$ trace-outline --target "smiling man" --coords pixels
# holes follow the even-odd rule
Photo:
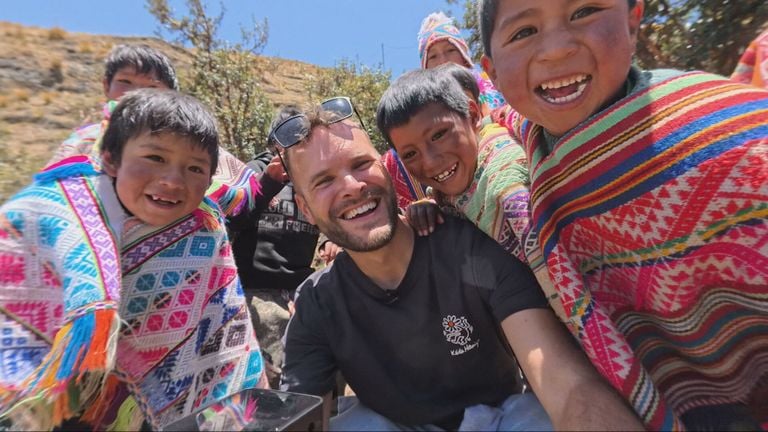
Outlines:
[[[303,285],[294,316],[287,329],[283,389],[326,396],[334,387],[336,371],[340,371],[360,400],[331,420],[332,430],[394,430],[424,426],[432,430],[462,428],[472,430],[605,429],[641,429],[641,424],[588,363],[549,309],[530,270],[469,223],[449,218],[430,237],[419,237],[398,217],[392,183],[366,133],[350,119],[353,110],[347,98],[327,109],[290,118],[274,130],[277,140],[285,149],[284,156],[302,212],[334,242],[344,249],[332,266],[311,276]],[[535,393],[523,393],[515,356]]]

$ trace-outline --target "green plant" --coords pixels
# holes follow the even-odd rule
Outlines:
[[[367,131],[373,143],[380,152],[386,151],[388,147],[376,126],[375,116],[379,99],[390,83],[391,73],[380,68],[371,68],[356,64],[344,58],[333,68],[321,70],[317,76],[307,77],[306,86],[309,98],[314,103],[318,103],[327,98],[338,96],[349,96],[363,119]]]
[[[147,0],[146,4],[149,11],[158,21],[162,28],[176,36],[177,42],[193,46],[194,57],[191,72],[183,75],[182,85],[187,91],[207,104],[214,112],[217,118],[223,145],[241,160],[248,160],[265,145],[269,126],[274,108],[261,87],[261,77],[264,72],[257,56],[263,50],[268,38],[268,24],[266,20],[252,23],[252,32],[241,27],[241,42],[232,45],[218,38],[217,33],[225,12],[223,5],[218,16],[211,16],[201,0],[186,0],[186,15],[177,16],[170,8],[167,0]]]

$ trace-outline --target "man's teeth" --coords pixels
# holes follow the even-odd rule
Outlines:
[[[157,201],[165,203],[176,204],[180,202],[179,200],[171,200],[160,197],[156,195],[153,195],[151,196],[154,201]]]
[[[455,172],[457,168],[458,164],[459,163],[456,163],[449,169],[432,178],[438,182],[442,182],[446,180],[452,176]]]
[[[589,77],[584,74],[579,74],[568,78],[559,80],[555,80],[541,84],[541,89],[543,90],[556,89],[568,86],[576,83],[585,81]]]
[[[377,203],[372,201],[362,205],[358,207],[348,211],[343,214],[343,218],[347,220],[351,219],[363,213],[365,213],[374,209],[377,207]]]

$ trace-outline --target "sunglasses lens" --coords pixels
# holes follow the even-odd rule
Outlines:
[[[275,139],[278,144],[284,148],[287,148],[293,146],[307,136],[308,132],[308,125],[307,125],[305,116],[296,116],[286,120],[275,129],[273,133]]]
[[[326,101],[321,104],[321,107],[323,110],[331,112],[337,115],[339,119],[343,119],[347,118],[351,116],[353,112],[353,108],[349,100],[350,99],[338,97],[340,98],[334,98]]]

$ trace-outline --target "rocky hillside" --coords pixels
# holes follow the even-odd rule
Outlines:
[[[155,38],[123,37],[74,33],[58,28],[44,29],[0,21],[0,204],[29,180],[31,175],[42,167],[58,144],[76,127],[99,120],[103,93],[101,82],[103,71],[103,60],[114,45],[122,43],[143,43],[151,45],[168,55],[181,76],[191,63],[191,54],[184,49]],[[262,61],[269,63],[262,81],[267,95],[276,106],[286,103],[301,103],[306,100],[305,79],[319,71],[318,66],[276,58],[262,57]]]

